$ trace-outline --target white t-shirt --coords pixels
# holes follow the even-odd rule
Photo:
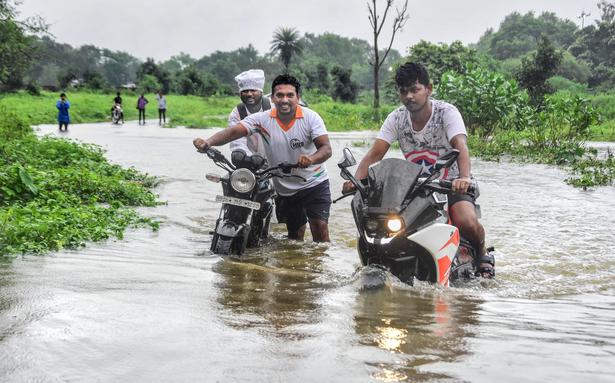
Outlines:
[[[161,109],[166,109],[166,98],[163,94],[161,97],[158,93],[156,96],[156,98],[158,102],[158,108]]]
[[[430,99],[432,106],[432,113],[424,128],[418,132],[413,129],[409,112],[404,105],[390,113],[384,122],[377,137],[391,144],[398,140],[401,150],[407,160],[423,166],[425,175],[430,174],[438,156],[452,149],[450,142],[456,135],[462,134],[467,135],[466,129],[461,114],[455,106],[440,100]],[[452,179],[458,177],[459,173],[457,162],[448,169],[444,170],[442,178]]]
[[[242,137],[229,143],[231,151],[240,150],[244,151],[248,155],[258,154],[266,158],[266,155],[264,145],[259,135],[251,135],[253,136]],[[238,107],[235,107],[229,115],[228,120],[227,129],[238,124],[241,120]],[[247,116],[253,114],[246,108]],[[271,102],[271,108],[275,108],[274,104]],[[262,104],[259,112],[263,112]]]
[[[250,115],[240,122],[248,131],[248,135],[260,135],[264,145],[266,157],[271,167],[283,162],[296,163],[301,154],[311,155],[318,151],[313,141],[318,137],[328,134],[322,118],[315,112],[308,108],[297,105],[295,117],[288,125],[284,125],[278,118],[276,109]],[[306,168],[297,168],[292,170],[292,174],[296,174],[306,179],[306,182],[296,177],[284,178],[273,178],[274,186],[277,193],[283,196],[290,196],[301,190],[315,186],[328,179],[328,174],[324,163],[311,165]]]

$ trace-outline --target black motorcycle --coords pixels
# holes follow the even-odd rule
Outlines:
[[[222,183],[223,195],[216,195],[216,201],[223,203],[216,223],[211,244],[211,252],[222,255],[242,255],[247,247],[258,247],[269,235],[270,223],[274,205],[275,192],[270,178],[301,177],[290,174],[292,168],[296,168],[298,164],[290,164],[284,163],[268,168],[266,160],[260,155],[247,155],[242,151],[234,151],[231,155],[231,162],[217,149],[211,148],[206,151],[207,156],[218,166],[228,172],[222,176],[210,173],[205,176],[209,181]]]
[[[427,177],[422,177],[423,167],[405,160],[390,158],[382,160],[369,168],[368,177],[360,181],[354,178],[347,168],[357,163],[349,149],[345,147],[343,159],[338,164],[343,179],[350,180],[354,185],[357,191],[342,196],[335,201],[354,194],[351,207],[358,232],[358,251],[363,265],[374,265],[387,269],[402,281],[411,284],[416,279],[446,286],[451,282],[464,278],[470,278],[475,274],[476,266],[473,261],[475,253],[473,246],[466,240],[460,236],[458,229],[452,225],[447,212],[447,194],[452,193],[452,181],[439,179],[442,170],[448,168],[456,161],[459,154],[458,150],[453,150],[439,157],[431,174]],[[478,194],[477,186],[473,184],[467,192]],[[480,218],[480,211],[477,204],[477,213]]]

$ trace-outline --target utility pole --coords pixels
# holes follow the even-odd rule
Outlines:
[[[587,13],[583,10],[581,14],[577,17],[580,19],[581,19],[581,24],[582,22],[581,29],[585,28],[584,27],[584,21],[585,17],[587,17],[591,15],[590,13]]]

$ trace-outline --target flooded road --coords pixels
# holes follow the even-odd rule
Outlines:
[[[355,231],[348,199],[333,205],[330,223],[331,245],[287,241],[282,225],[274,225],[274,236],[264,248],[251,251],[245,263],[224,259],[209,253],[210,234],[220,208],[213,200],[221,187],[204,180],[206,172],[219,172],[208,158],[194,151],[191,141],[196,135],[209,136],[213,130],[162,129],[153,124],[142,127],[132,123],[119,127],[106,124],[73,125],[65,137],[101,145],[112,162],[135,167],[163,179],[156,191],[168,204],[140,211],[163,222],[159,233],[143,229],[129,231],[123,240],[110,240],[80,249],[0,260],[0,381],[19,382],[114,381],[293,382],[613,382],[615,345],[615,187],[583,191],[564,185],[565,172],[548,166],[473,161],[473,172],[481,184],[481,204],[488,242],[503,254],[497,261],[497,280],[448,290],[424,284],[410,287],[393,282],[380,291],[364,291],[355,271],[361,266],[355,248]],[[361,134],[331,134],[334,156],[328,163],[334,197],[339,195],[342,182],[336,164],[343,147],[364,139]],[[55,126],[40,126],[40,134],[58,134]],[[358,161],[368,148],[353,148]]]

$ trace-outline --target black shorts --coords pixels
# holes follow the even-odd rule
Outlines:
[[[480,196],[480,192],[478,188],[478,184],[475,183],[476,190],[472,193],[462,194],[452,192],[448,194],[448,206],[449,208],[459,201],[466,201],[471,203],[476,206],[476,199]]]
[[[449,193],[451,194],[448,194],[448,204],[449,208],[455,204],[456,203],[462,201],[466,201],[470,202],[475,205],[475,199],[473,195],[467,194]]]
[[[302,190],[291,196],[278,196],[276,199],[276,214],[278,222],[287,224],[288,232],[294,233],[310,219],[315,219],[327,222],[330,214],[331,198],[329,179],[313,187]]]

